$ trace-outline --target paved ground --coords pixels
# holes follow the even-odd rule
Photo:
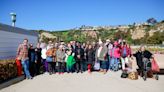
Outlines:
[[[160,79],[158,81],[154,79],[148,79],[147,81],[143,81],[142,77],[137,80],[123,79],[120,78],[121,71],[117,72],[108,72],[106,75],[96,72],[89,74],[86,72],[82,74],[78,74],[74,73],[75,74],[71,74],[57,75],[59,74],[50,75],[46,74],[40,75],[36,77],[32,80],[25,80],[23,81],[6,88],[0,90],[0,92],[163,92],[164,90],[164,75],[160,75]]]
[[[158,81],[154,79],[148,79],[147,81],[143,81],[142,77],[137,80],[122,79],[120,78],[121,72],[122,71],[115,72],[111,72],[109,71],[106,75],[96,72],[89,74],[86,72],[82,74],[75,74],[77,73],[72,74],[68,74],[60,75],[56,74],[50,75],[46,74],[40,75],[36,77],[32,80],[25,80],[23,81],[6,88],[0,90],[0,92],[164,92],[164,75],[160,75]],[[158,61],[160,68],[163,68],[164,70],[164,64],[163,59],[164,61],[164,55],[155,55],[157,61]],[[136,66],[135,62],[134,64],[133,62],[133,68],[135,71]]]

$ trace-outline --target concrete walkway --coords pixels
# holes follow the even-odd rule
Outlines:
[[[106,75],[96,72],[89,74],[86,72],[82,74],[78,73],[80,74],[73,73],[75,74],[68,74],[66,73],[62,75],[56,74],[51,75],[47,74],[40,75],[36,77],[32,80],[25,80],[23,81],[8,87],[1,90],[0,91],[1,92],[163,92],[164,90],[164,75],[160,75],[158,81],[154,79],[148,79],[147,81],[143,81],[142,77],[137,80],[123,79],[120,78],[121,71],[115,72],[111,72],[109,71]]]

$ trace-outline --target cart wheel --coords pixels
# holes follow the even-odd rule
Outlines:
[[[144,76],[143,75],[143,80],[146,81],[146,77]]]
[[[147,77],[147,72],[145,71],[144,73],[143,80],[146,81]]]
[[[158,80],[159,80],[159,77],[156,73],[155,79]]]

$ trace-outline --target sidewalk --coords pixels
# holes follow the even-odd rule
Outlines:
[[[158,81],[154,79],[149,79],[146,81],[145,81],[141,78],[140,78],[137,80],[121,79],[120,77],[121,71],[115,72],[111,72],[109,71],[106,75],[96,72],[89,74],[86,72],[82,74],[75,74],[77,73],[72,74],[68,74],[60,75],[56,74],[50,75],[46,74],[40,75],[36,77],[32,80],[25,80],[19,83],[13,85],[4,89],[0,90],[0,92],[163,92],[164,88],[163,86],[164,84],[164,75],[160,75]]]

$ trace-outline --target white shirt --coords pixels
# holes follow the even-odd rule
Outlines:
[[[44,59],[46,59],[47,55],[46,56],[47,49],[45,48],[43,48],[41,52],[42,55],[40,56]]]
[[[100,53],[102,49],[102,47],[99,47],[97,57],[100,57]]]

